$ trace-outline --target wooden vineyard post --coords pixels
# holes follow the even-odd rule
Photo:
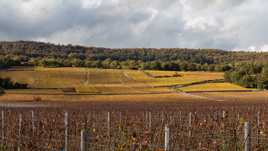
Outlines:
[[[222,117],[224,120],[227,116],[227,113],[224,109],[222,112]]]
[[[148,129],[149,125],[148,127],[149,123],[148,111],[145,111],[145,128]]]
[[[5,117],[4,112],[2,109],[1,116],[1,134],[2,140],[2,144],[4,144],[5,138],[5,120],[4,115]]]
[[[174,120],[173,121],[173,116],[171,115],[170,114],[168,123],[171,125],[172,125],[172,124]]]
[[[189,137],[191,137],[191,133],[192,123],[192,112],[190,112],[189,115],[188,119],[189,118],[188,128],[189,132],[187,133],[189,133]]]
[[[34,136],[35,130],[35,115],[33,110],[31,111],[32,125],[32,130]]]
[[[111,146],[111,135],[110,131],[111,123],[110,125],[111,120],[110,113],[109,111],[107,114],[107,130],[108,144],[107,143],[108,146],[106,147],[110,148]]]
[[[119,130],[121,134],[122,128],[122,112],[120,110],[119,115]]]
[[[164,114],[163,110],[161,113],[161,121],[163,125],[165,120]]]
[[[122,122],[122,112],[119,112],[119,123],[121,126]]]
[[[164,128],[165,136],[165,147],[164,145],[165,149],[163,150],[168,151],[169,151],[169,143],[170,133],[168,125],[165,125],[165,130]]]
[[[182,111],[180,111],[179,114],[179,120],[181,126],[182,124]]]
[[[149,115],[149,122],[148,125],[149,123],[148,127],[150,132],[151,132],[152,122],[152,115],[150,111],[148,117]]]
[[[245,122],[244,127],[244,151],[251,151],[251,135],[250,130],[251,132],[250,128],[251,130],[250,125],[250,123],[249,122]]]
[[[22,114],[19,114],[19,128],[18,133],[19,131],[18,138],[19,136],[18,145],[18,151],[21,151],[21,141],[22,131],[21,133],[22,129]]]
[[[108,112],[107,115],[107,135],[110,140],[110,112]]]
[[[148,120],[148,111],[145,111],[144,116],[145,114],[145,122],[149,121]]]
[[[65,112],[64,122],[65,126],[65,140],[64,151],[68,151],[68,125],[69,127],[68,118],[68,112]]]
[[[81,151],[88,151],[89,149],[89,135],[88,131],[84,130],[82,130],[81,133],[81,144],[80,145]]]
[[[258,111],[257,114],[257,135],[256,138],[257,140],[257,144],[258,146],[260,142],[259,138],[260,130],[260,111]]]

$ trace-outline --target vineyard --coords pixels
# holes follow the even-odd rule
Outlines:
[[[18,68],[15,67],[7,70],[0,70],[0,78],[9,78],[15,82],[28,84],[28,89],[10,89],[5,91],[5,95],[0,96],[0,101],[34,101],[36,96],[37,96],[47,101],[67,101],[87,101],[98,100],[103,101],[112,100],[128,100],[132,98],[140,100],[150,100],[146,98],[153,100],[159,99],[157,97],[163,98],[162,96],[173,99],[182,100],[190,97],[180,93],[181,92],[204,91],[221,91],[225,90],[232,91],[244,91],[248,89],[229,83],[217,81],[219,83],[206,83],[216,80],[223,80],[223,73],[217,72],[185,72],[165,71],[133,70],[98,69],[88,68],[40,68],[42,67],[28,68],[24,67]]]
[[[223,79],[223,73],[203,72],[185,72],[163,71],[149,71],[127,70],[100,69],[84,68],[35,68],[29,71],[29,69],[25,70],[23,68],[19,70],[14,69],[5,71],[6,70],[0,71],[0,77],[5,78],[10,78],[14,81],[21,83],[25,83],[29,84],[29,87],[33,89],[49,89],[58,88],[58,89],[74,87],[77,92],[100,93],[111,93],[111,89],[118,89],[118,93],[125,93],[120,88],[126,90],[126,87],[130,88],[133,92],[138,91],[146,92],[150,92],[150,89],[160,87],[167,87],[176,85],[187,84],[206,80]],[[159,76],[164,76],[161,78],[156,78]],[[178,75],[180,76],[173,76]]]
[[[0,124],[1,150],[13,151],[14,150],[27,151],[31,150],[48,151],[86,151],[90,150],[99,151],[111,150],[116,151],[159,151],[166,150],[170,151],[193,150],[219,151],[264,150],[268,150],[268,120],[267,103],[225,102],[196,102],[180,103],[176,102],[164,103],[109,103],[76,104],[67,106],[44,108],[1,108]]]
[[[188,72],[133,70],[112,70],[81,68],[44,68],[24,69],[0,70],[1,78],[9,78],[13,81],[28,84],[29,89],[13,89],[5,90],[5,94],[0,96],[0,147],[0,151],[96,151],[187,151],[191,150],[204,151],[244,151],[256,150],[260,151],[268,149],[268,121],[266,109],[268,105],[267,101],[268,95],[267,91],[258,91],[245,88],[223,81],[223,73],[211,72]]]

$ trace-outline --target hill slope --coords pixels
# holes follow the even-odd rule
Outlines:
[[[31,57],[52,57],[50,56],[59,57],[71,57],[69,56],[77,57],[83,59],[103,60],[107,59],[123,61],[124,60],[133,60],[152,61],[156,60],[167,61],[178,60],[185,61],[189,61],[193,63],[210,64],[215,64],[224,62],[237,61],[242,61],[263,60],[268,59],[268,53],[244,52],[235,52],[227,51],[216,49],[197,49],[175,48],[164,48],[160,49],[150,48],[127,48],[115,49],[95,47],[90,47],[70,45],[57,45],[49,43],[36,42],[28,41],[18,41],[16,42],[0,42],[0,52],[2,55],[9,54],[14,54],[26,56]]]

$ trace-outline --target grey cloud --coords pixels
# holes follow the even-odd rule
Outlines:
[[[108,47],[182,47],[205,48],[236,49],[246,49],[252,46],[259,48],[267,48],[268,42],[268,35],[264,34],[268,24],[268,20],[263,16],[267,16],[268,12],[267,8],[268,3],[260,0],[167,0],[97,0],[49,0],[45,1],[35,0],[2,0],[0,3],[0,40],[36,40],[47,41],[57,43],[70,43],[101,46]]]

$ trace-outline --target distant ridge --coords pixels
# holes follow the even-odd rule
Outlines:
[[[29,56],[34,57],[68,57],[70,54],[75,55],[82,59],[86,59],[103,60],[107,59],[116,60],[141,60],[152,61],[156,60],[160,61],[175,60],[185,61],[202,64],[211,64],[226,63],[234,61],[264,61],[268,60],[268,52],[255,52],[233,51],[229,51],[218,49],[202,49],[180,48],[107,48],[90,46],[72,45],[71,44],[67,45],[56,44],[40,42],[30,41],[2,41],[0,44],[0,54],[3,55],[12,54]]]

